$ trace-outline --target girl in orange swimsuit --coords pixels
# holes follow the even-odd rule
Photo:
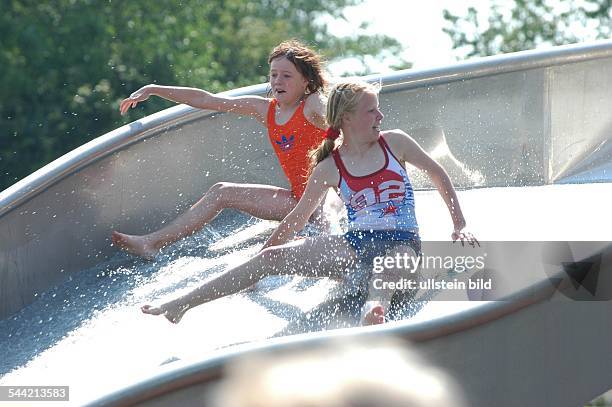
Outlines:
[[[112,242],[121,249],[146,258],[152,258],[164,247],[200,230],[225,208],[233,208],[259,218],[270,220],[282,220],[295,206],[304,191],[309,165],[308,152],[321,143],[325,136],[325,101],[322,93],[326,84],[320,55],[297,41],[286,41],[274,48],[269,56],[271,97],[249,96],[232,97],[215,95],[201,89],[152,85],[148,85],[138,90],[120,103],[120,110],[122,114],[153,95],[197,108],[220,111],[253,116],[267,127],[270,141],[278,157],[282,168],[290,183],[291,190],[268,185],[221,182],[212,186],[198,202],[168,225],[150,234],[138,236],[125,234],[113,231]]]

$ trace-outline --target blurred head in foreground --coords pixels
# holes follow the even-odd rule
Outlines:
[[[219,386],[213,406],[234,407],[305,407],[324,406],[328,407],[429,406],[465,406],[462,393],[448,375],[427,363],[404,342],[390,339],[371,338],[359,342],[333,341],[305,350],[276,352],[272,354],[251,356],[238,360],[228,367],[227,377]]]

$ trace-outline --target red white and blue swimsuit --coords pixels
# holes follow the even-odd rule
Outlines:
[[[418,225],[415,214],[414,195],[413,189],[405,169],[401,163],[394,155],[381,135],[378,142],[385,156],[385,165],[379,170],[364,176],[354,176],[348,172],[337,149],[332,152],[332,156],[339,171],[340,179],[338,186],[338,190],[347,210],[348,220],[348,231],[345,235],[346,239],[361,257],[371,257],[368,253],[364,253],[364,244],[370,242],[395,242],[399,244],[408,241],[418,254],[420,250],[420,240],[418,236]]]

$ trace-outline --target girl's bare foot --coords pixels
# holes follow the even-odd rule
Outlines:
[[[141,307],[141,311],[146,314],[155,315],[164,315],[168,321],[175,324],[179,323],[182,318],[184,314],[188,309],[188,306],[183,306],[175,305],[170,302],[170,303],[159,305],[161,306],[155,307],[147,304]]]
[[[158,252],[158,251],[149,240],[142,236],[128,235],[113,230],[112,239],[113,244],[120,249],[132,254],[142,257],[149,260],[152,260]]]
[[[362,312],[361,322],[361,326],[377,325],[385,323],[385,310],[383,306],[378,302],[367,302],[364,306]]]

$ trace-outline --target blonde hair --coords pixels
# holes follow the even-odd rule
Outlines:
[[[327,104],[326,119],[329,126],[335,130],[341,131],[343,114],[354,111],[361,97],[364,92],[370,92],[376,94],[379,92],[380,87],[363,81],[346,81],[335,84],[329,93]],[[310,167],[309,168],[309,175],[317,164],[329,156],[336,146],[336,141],[326,138],[319,146],[309,152]]]

